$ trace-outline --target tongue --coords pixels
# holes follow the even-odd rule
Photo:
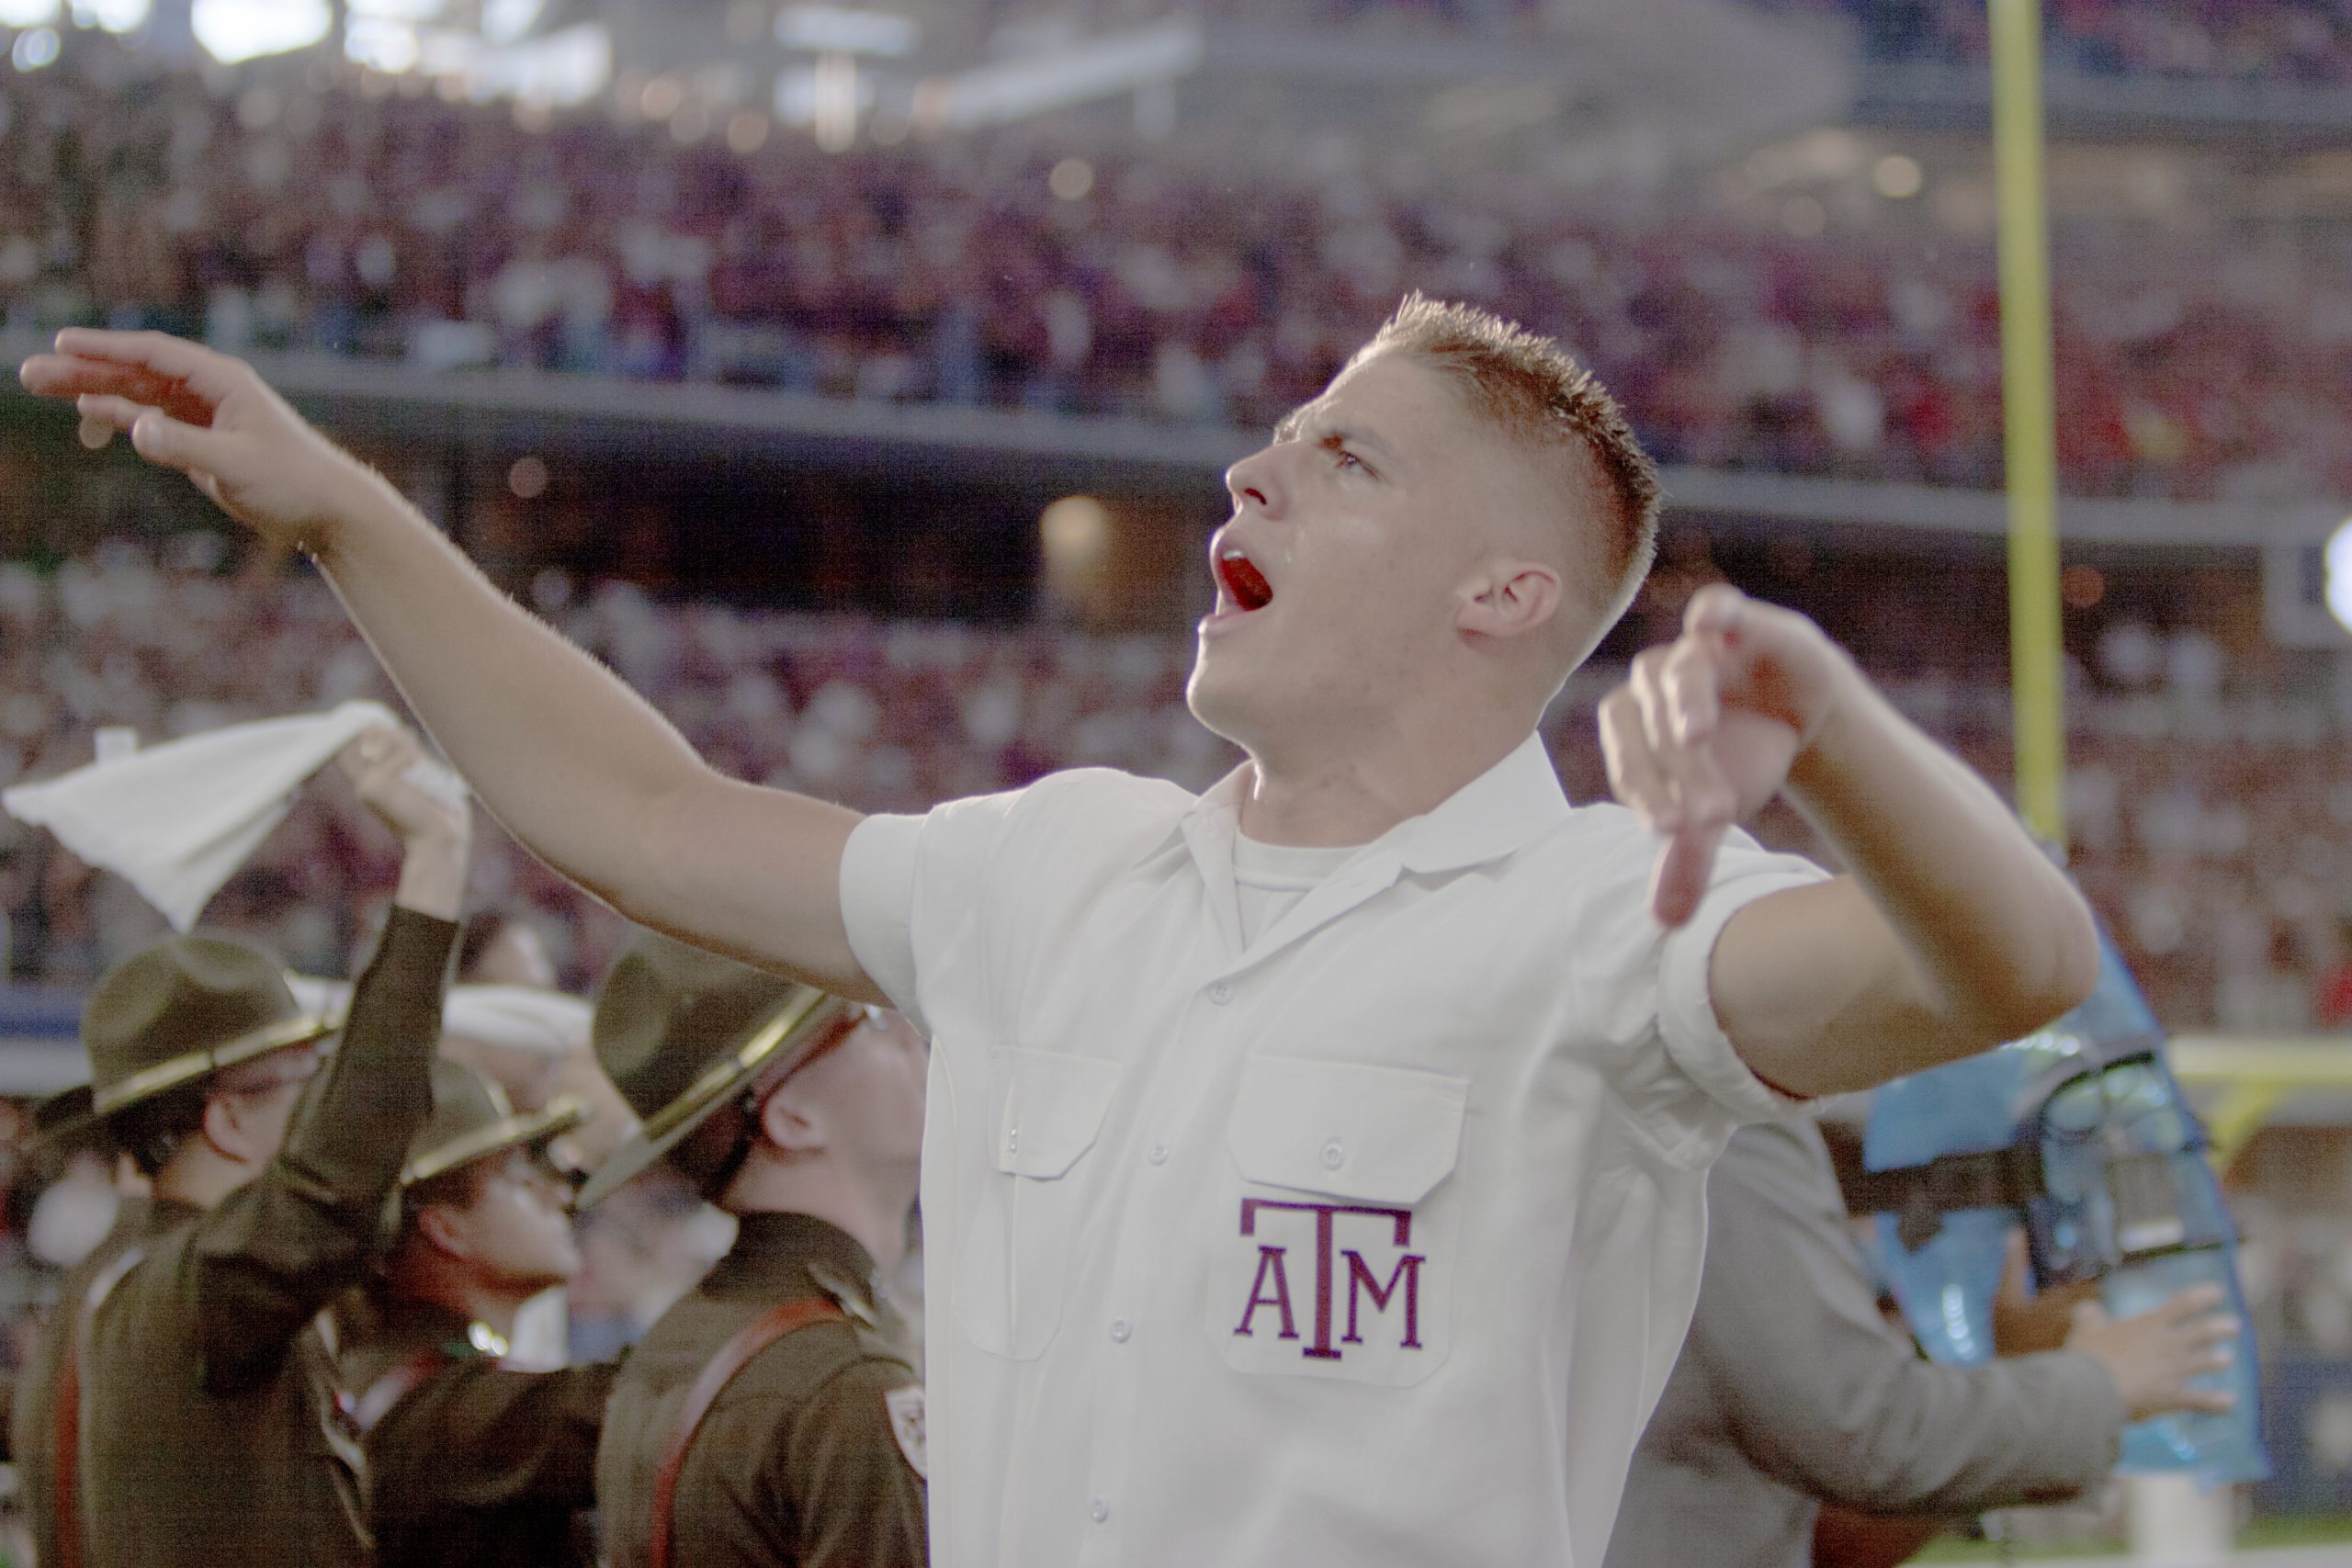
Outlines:
[[[1260,570],[1245,558],[1226,558],[1222,563],[1225,580],[1228,590],[1245,612],[1255,612],[1272,601],[1272,590]]]

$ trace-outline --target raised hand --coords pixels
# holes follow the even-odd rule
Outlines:
[[[403,853],[394,903],[418,912],[454,922],[462,912],[471,840],[471,810],[460,794],[430,787],[424,781],[441,765],[426,756],[419,739],[405,728],[377,727],[356,737],[337,754],[336,762],[352,781],[360,800],[401,838]]]
[[[427,787],[427,770],[439,770],[440,764],[428,757],[415,734],[404,728],[378,725],[351,740],[336,754],[337,764],[352,782],[359,800],[406,843],[434,838],[463,838],[470,831],[470,812],[445,790]]]
[[[2233,1408],[2234,1397],[2226,1390],[2191,1388],[2192,1381],[2227,1369],[2233,1359],[2233,1342],[2240,1325],[2228,1312],[2221,1287],[2209,1284],[2187,1289],[2147,1312],[2121,1320],[2111,1320],[2097,1303],[2086,1303],[2075,1307],[2075,1326],[2064,1348],[2097,1359],[2113,1377],[2134,1422],[2177,1411],[2223,1413]]]
[[[20,380],[34,393],[75,402],[85,444],[100,445],[112,431],[128,432],[137,451],[151,462],[178,469],[220,506],[266,539],[288,547],[319,548],[355,490],[383,481],[310,426],[244,363],[206,347],[159,333],[69,329],[57,335],[54,353],[33,355],[20,367]]]
[[[1715,852],[1728,828],[1754,812],[1780,790],[1833,712],[1845,683],[1858,679],[1848,658],[1809,620],[1715,583],[1692,597],[1679,637],[1637,655],[1627,681],[1602,700],[1599,727],[1613,794],[1653,830],[1667,836],[1652,884],[1652,908],[1660,923],[1676,927],[1690,919],[1704,892]]]

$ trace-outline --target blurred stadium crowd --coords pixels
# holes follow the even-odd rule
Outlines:
[[[1624,194],[1566,202],[1547,178],[1369,159],[1339,143],[1249,173],[1044,156],[1019,135],[828,155],[792,137],[734,152],[722,127],[688,147],[667,127],[571,118],[533,132],[506,112],[378,91],[290,92],[266,80],[227,95],[187,74],[126,85],[129,56],[95,39],[57,68],[9,78],[0,96],[0,319],[23,333],[81,321],[161,327],[227,346],[763,385],[842,398],[965,403],[1261,428],[1306,397],[1408,285],[1491,305],[1557,331],[1620,394],[1662,460],[1714,467],[1989,487],[2000,474],[1997,317],[1990,237],[1940,233],[1925,218],[1804,238]],[[2144,235],[2121,226],[2076,222],[2059,231],[2059,381],[2065,485],[2075,494],[2232,498],[2352,491],[2352,301],[2326,236]]]
[[[2078,873],[2170,1028],[2286,1032],[2352,1020],[2352,700],[2296,662],[2233,660],[2212,637],[2115,619],[2075,676],[2071,818]],[[1205,785],[1234,759],[1184,708],[1190,638],[771,613],[654,599],[617,581],[574,590],[547,575],[538,594],[559,626],[620,671],[722,769],[878,810],[919,810],[933,800],[1012,787],[1054,768],[1102,764]],[[197,533],[153,548],[119,540],[46,576],[17,564],[0,571],[0,781],[51,775],[87,761],[94,729],[126,725],[148,741],[365,695],[392,695],[323,584],[256,568],[224,575],[216,537]],[[1887,592],[1848,639],[1905,708],[1995,778],[2007,774],[2007,693],[1988,669],[1973,606]],[[212,918],[266,935],[302,969],[339,974],[361,934],[334,923],[389,877],[354,823],[307,799],[210,910]],[[0,840],[0,897],[14,980],[83,983],[162,928],[128,887],[83,867],[45,835],[8,823]],[[503,840],[479,853],[477,902],[537,916],[571,985],[591,984],[612,954],[619,923]],[[1572,796],[1597,799],[1606,791],[1590,730],[1592,705],[1617,672],[1587,670],[1555,706],[1548,728]],[[1668,561],[1637,615],[1664,626],[1704,571]],[[1763,833],[1794,849],[1813,846],[1794,815],[1770,815]]]
[[[2052,67],[2086,74],[2331,85],[2352,80],[2352,11],[2339,0],[2052,0],[2043,10]],[[1966,0],[1771,0],[1778,9],[1838,14],[1853,19],[1866,56],[1884,62],[1924,61],[1975,65],[1988,57],[1985,7]]]

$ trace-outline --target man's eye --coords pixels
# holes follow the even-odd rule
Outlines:
[[[1337,466],[1342,468],[1361,468],[1364,466],[1355,456],[1343,448],[1334,447],[1331,451]]]

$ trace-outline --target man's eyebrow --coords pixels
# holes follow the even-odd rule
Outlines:
[[[1319,443],[1326,446],[1346,446],[1367,448],[1385,461],[1394,463],[1397,457],[1396,450],[1373,432],[1360,427],[1351,428],[1334,426],[1322,433]]]
[[[1368,430],[1334,425],[1317,433],[1317,443],[1322,446],[1351,446],[1368,448],[1386,461],[1394,463],[1397,456],[1394,447]],[[1317,404],[1310,403],[1293,410],[1279,420],[1273,429],[1273,439],[1278,442],[1298,439],[1304,434],[1306,425],[1318,412]]]

